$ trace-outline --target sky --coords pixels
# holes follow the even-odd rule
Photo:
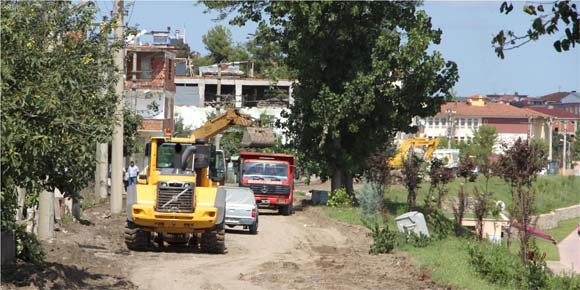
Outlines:
[[[512,94],[516,92],[521,95],[540,96],[559,91],[580,91],[580,45],[568,52],[559,53],[554,50],[553,43],[557,37],[549,36],[523,46],[515,50],[507,51],[503,60],[497,57],[491,45],[491,40],[502,28],[522,33],[528,29],[533,18],[522,12],[522,6],[525,2],[514,2],[515,9],[507,16],[498,12],[502,2],[456,1],[427,1],[420,9],[425,10],[432,18],[433,27],[440,28],[443,32],[441,45],[431,47],[441,52],[445,59],[453,61],[458,64],[460,78],[454,89],[459,96],[468,96],[476,94]],[[131,25],[138,25],[139,29],[154,30],[164,30],[169,26],[173,31],[185,29],[187,41],[192,50],[207,54],[201,38],[210,29],[219,23],[231,29],[234,42],[245,42],[257,26],[252,22],[243,27],[231,26],[226,21],[214,22],[217,14],[213,13],[206,14],[204,6],[194,1],[126,1],[131,7],[125,19]],[[100,1],[96,4],[103,12],[112,10],[112,1]]]

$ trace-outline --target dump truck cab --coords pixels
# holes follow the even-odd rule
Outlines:
[[[148,165],[145,170],[145,174],[139,176],[137,186],[129,188],[127,196],[127,226],[125,232],[125,241],[129,249],[140,250],[148,247],[153,237],[159,246],[163,246],[164,241],[170,244],[176,243],[187,244],[195,247],[199,245],[202,250],[214,253],[225,253],[224,235],[225,195],[217,190],[219,183],[214,181],[220,178],[215,169],[219,167],[215,164],[218,160],[211,151],[206,139],[161,137],[154,137],[146,146],[146,153],[148,157]]]
[[[249,187],[253,190],[258,207],[277,208],[282,215],[290,215],[293,211],[294,170],[294,155],[283,154],[252,152],[240,152],[239,177],[239,186]]]

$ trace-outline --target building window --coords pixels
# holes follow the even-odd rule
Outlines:
[[[465,126],[465,121],[466,123],[465,118],[461,118],[460,121],[460,128],[464,128]]]
[[[439,126],[439,118],[435,118],[434,120],[434,124],[437,129]]]
[[[446,127],[447,121],[444,117],[443,119],[442,117],[441,122],[442,127]]]
[[[428,118],[428,127],[433,127],[433,118]]]
[[[472,120],[473,119],[469,118],[467,120],[467,125],[468,127],[472,127]]]
[[[477,119],[473,119],[473,124],[475,128],[477,128],[479,124],[479,120]]]

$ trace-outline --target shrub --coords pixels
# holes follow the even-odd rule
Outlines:
[[[15,233],[17,242],[17,257],[22,260],[35,263],[40,262],[44,259],[44,254],[41,246],[35,235],[30,233],[26,232],[23,226],[19,226],[15,229]]]
[[[346,189],[342,188],[335,190],[332,194],[330,199],[328,200],[327,204],[329,207],[338,208],[350,207],[352,204],[353,200],[351,196],[347,193]]]
[[[442,211],[438,209],[434,209],[426,218],[427,219],[427,223],[430,229],[431,237],[435,239],[440,240],[447,238],[449,234],[453,231],[454,227],[454,223],[444,215]]]
[[[503,246],[496,246],[484,243],[475,243],[468,246],[469,262],[470,264],[477,273],[484,279],[492,283],[504,286],[516,286],[521,284],[522,276],[521,278],[522,267],[517,258],[511,254],[507,248]]]
[[[362,188],[357,191],[357,197],[360,203],[360,209],[361,219],[366,222],[370,222],[371,225],[375,222],[378,222],[383,219],[380,215],[381,211],[380,204],[380,196],[378,196],[372,186],[369,182],[364,182]]]
[[[371,231],[368,235],[373,238],[373,243],[370,248],[369,254],[377,254],[390,253],[399,243],[400,234],[396,231],[391,231],[388,225],[386,224],[382,226],[378,223],[374,223],[372,226],[366,225]]]
[[[557,290],[561,289],[574,290],[580,290],[580,275],[576,275],[571,273],[562,276],[558,276],[554,275],[550,280],[550,287],[549,289]]]
[[[418,233],[412,232],[407,232],[405,235],[405,239],[406,243],[418,248],[422,248],[427,246],[431,243],[432,239],[428,236],[422,233],[416,234]]]

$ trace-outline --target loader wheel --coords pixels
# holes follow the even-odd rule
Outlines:
[[[129,221],[128,220],[125,227],[125,231],[124,236],[126,246],[129,250],[138,251],[142,251],[147,249],[150,245],[151,233],[143,230],[140,227]]]
[[[201,250],[204,252],[215,254],[223,254],[226,252],[225,241],[225,230],[224,223],[215,226],[206,233],[202,233],[200,242]]]

